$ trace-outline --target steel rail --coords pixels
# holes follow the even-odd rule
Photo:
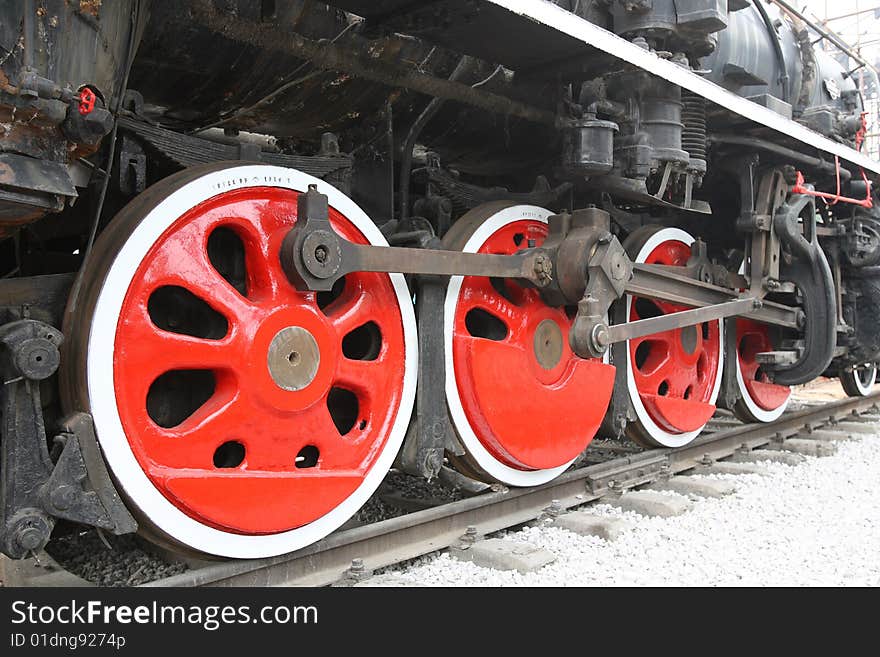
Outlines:
[[[733,455],[739,450],[751,450],[796,435],[805,429],[811,430],[870,409],[880,410],[880,392],[867,397],[849,399],[785,415],[776,422],[764,425],[745,425],[703,436],[687,446],[674,449],[657,449],[570,471],[548,484],[537,488],[505,490],[481,495],[376,523],[337,532],[316,544],[292,554],[263,560],[221,562],[143,585],[150,587],[321,586],[336,583],[345,577],[353,560],[362,559],[366,569],[370,570],[388,566],[454,545],[462,538],[468,527],[475,527],[478,534],[484,535],[534,520],[550,507],[565,509],[576,507],[622,490],[650,482],[667,474],[673,474]]]

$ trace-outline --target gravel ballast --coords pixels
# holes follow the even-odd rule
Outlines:
[[[880,504],[876,501],[880,479],[880,435],[863,435],[862,440],[841,443],[835,456],[809,457],[797,467],[773,462],[761,462],[768,475],[711,475],[707,477],[736,482],[736,492],[721,499],[700,499],[691,511],[675,518],[646,518],[601,504],[586,508],[595,514],[627,519],[634,528],[623,533],[613,542],[552,527],[532,527],[499,535],[508,540],[528,543],[556,554],[557,561],[532,573],[502,572],[458,561],[445,553],[416,560],[403,569],[390,569],[395,576],[423,584],[437,586],[647,586],[880,586]]]

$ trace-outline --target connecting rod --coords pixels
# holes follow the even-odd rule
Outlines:
[[[290,282],[301,291],[329,291],[344,275],[359,271],[447,276],[481,276],[515,280],[539,290],[545,301],[551,306],[578,305],[578,313],[569,336],[573,351],[583,358],[601,357],[613,343],[732,316],[747,316],[759,322],[797,328],[803,320],[799,309],[764,301],[746,293],[697,278],[688,269],[634,264],[610,229],[610,216],[595,207],[550,217],[549,236],[542,246],[528,248],[510,256],[439,250],[369,246],[352,243],[336,233],[329,220],[328,198],[313,186],[298,198],[298,220],[285,239],[281,251],[281,264]],[[692,308],[660,317],[611,326],[606,323],[610,305],[625,294],[661,300]]]

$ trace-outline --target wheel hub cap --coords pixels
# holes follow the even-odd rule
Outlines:
[[[314,337],[307,329],[297,326],[293,326],[280,330],[270,343],[267,360],[270,373],[277,386],[288,391],[299,391],[309,386],[314,380],[319,368],[321,359],[318,344]]]
[[[535,356],[539,364],[546,370],[552,370],[558,365],[563,355],[563,336],[562,331],[557,323],[551,320],[545,320],[540,323],[535,331],[534,340],[534,346]]]

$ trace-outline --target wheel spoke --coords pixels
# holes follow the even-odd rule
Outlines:
[[[509,321],[510,324],[521,324],[526,314],[526,310],[510,301],[495,289],[487,278],[477,277],[465,277],[463,284],[460,304],[462,309],[465,313],[473,308],[481,308]]]
[[[168,257],[156,259],[144,274],[145,282],[150,283],[156,288],[165,285],[174,285],[184,288],[223,314],[229,322],[244,321],[252,314],[253,310],[249,302],[219,274],[208,258],[204,237],[199,231],[189,230],[173,241],[173,249],[167,247]]]
[[[125,337],[127,345],[125,355],[133,367],[142,373],[142,378],[151,380],[161,373],[173,370],[204,369],[225,369],[238,367],[237,357],[238,351],[235,347],[235,341],[231,336],[221,340],[210,340],[164,331],[152,325],[148,318],[144,322],[127,325]]]
[[[248,429],[248,413],[246,407],[237,396],[230,399],[218,394],[179,426],[170,429],[156,428],[145,434],[145,447],[150,450],[152,464],[158,468],[189,469],[214,471],[213,461],[216,450],[226,442],[240,439]]]
[[[371,361],[359,361],[342,357],[338,363],[335,384],[368,397],[372,395],[372,391],[376,389],[389,375],[389,358],[381,358]]]
[[[295,291],[283,272],[277,251],[279,247],[272,238],[257,226],[250,222],[244,228],[245,236],[242,242],[244,247],[246,268],[248,275],[248,296],[255,302],[259,303],[276,304],[288,299],[290,294],[302,294]]]
[[[346,288],[342,296],[325,309],[325,313],[341,339],[354,330],[371,321],[376,322],[381,328],[382,318],[381,310],[376,298],[369,290],[365,289],[361,281],[352,276],[346,282]]]

